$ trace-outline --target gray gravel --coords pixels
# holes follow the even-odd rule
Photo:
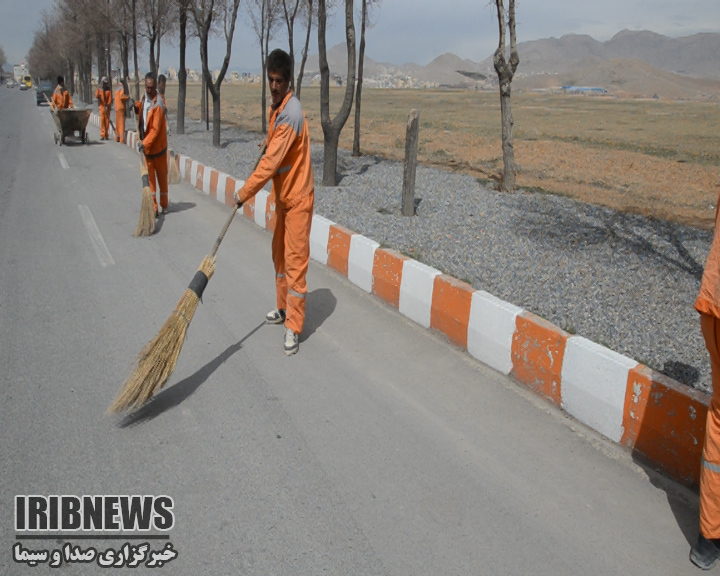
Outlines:
[[[538,315],[573,334],[578,334],[633,358],[688,385],[711,392],[710,362],[700,331],[698,315],[693,306],[712,239],[711,232],[615,211],[558,196],[520,191],[511,195],[487,189],[471,176],[435,168],[419,167],[416,178],[417,217],[407,219],[399,214],[403,172],[402,163],[375,157],[355,158],[341,149],[338,162],[342,179],[338,188],[322,187],[322,144],[312,146],[316,186],[315,212],[361,234]],[[222,148],[212,148],[212,132],[206,132],[204,124],[187,122],[185,136],[170,134],[170,145],[177,151],[239,178],[247,177],[257,157],[260,135],[232,128],[221,131]]]

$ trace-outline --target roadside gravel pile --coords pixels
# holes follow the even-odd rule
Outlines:
[[[693,305],[713,235],[707,231],[623,213],[553,195],[524,192],[506,194],[484,188],[472,176],[434,168],[419,167],[416,179],[417,216],[409,219],[400,215],[403,164],[376,157],[353,158],[346,150],[339,153],[340,186],[334,188],[322,186],[322,144],[312,146],[316,186],[315,213],[374,240],[549,320],[560,328],[595,341],[698,389],[711,392],[710,363]],[[176,151],[243,180],[247,177],[257,157],[261,135],[232,128],[222,129],[222,148],[212,148],[212,132],[206,132],[204,123],[187,122],[185,136],[170,134],[170,146]]]

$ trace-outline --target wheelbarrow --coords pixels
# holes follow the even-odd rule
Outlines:
[[[91,113],[91,109],[75,109],[73,108],[56,110],[51,108],[51,110],[57,131],[54,135],[55,144],[61,145],[64,143],[67,136],[74,136],[76,131],[82,143],[86,143],[88,140],[86,129]]]

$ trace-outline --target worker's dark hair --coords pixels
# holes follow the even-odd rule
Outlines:
[[[64,83],[64,79],[63,76],[59,75],[58,77],[57,75],[57,83],[60,84]]]
[[[275,49],[267,56],[267,73],[273,72],[282,74],[285,81],[291,79],[292,69],[292,61],[288,53],[280,49]]]
[[[157,80],[156,76],[154,72],[148,72],[145,76],[145,80],[150,79],[157,81]]]
[[[162,74],[160,74],[157,79],[158,83],[165,82],[167,81],[166,76]]]

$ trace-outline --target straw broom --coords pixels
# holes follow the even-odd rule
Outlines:
[[[147,165],[144,152],[140,152],[141,158],[141,178],[143,187],[142,194],[142,200],[139,221],[134,234],[135,237],[151,236],[155,230],[155,210],[153,200],[154,194],[150,188]],[[136,130],[139,137],[141,136],[139,128],[139,122],[136,117]]]
[[[181,178],[179,170],[176,161],[176,157],[175,153],[171,150],[169,150],[168,155],[168,160],[169,164],[168,171],[168,184],[176,185],[181,182]]]
[[[209,255],[204,258],[192,281],[158,334],[143,349],[138,357],[135,369],[124,384],[118,396],[109,408],[108,413],[118,412],[130,408],[138,408],[153,396],[157,390],[161,389],[173,373],[190,324],[207,283],[214,273],[217,251],[239,207],[234,207],[229,216]],[[257,166],[265,151],[265,146],[254,166]]]

